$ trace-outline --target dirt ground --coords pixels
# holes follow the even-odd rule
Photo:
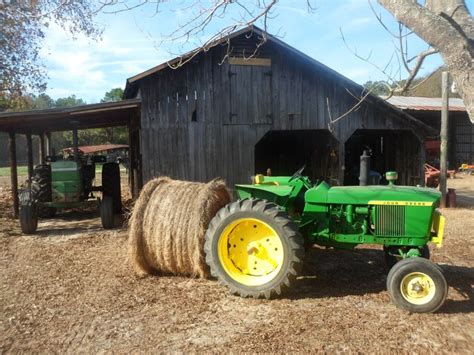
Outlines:
[[[446,209],[447,227],[445,245],[440,249],[432,249],[433,260],[441,265],[449,285],[448,301],[436,314],[409,314],[391,305],[385,286],[387,272],[381,250],[361,248],[353,252],[314,249],[308,252],[305,269],[292,291],[279,299],[269,301],[244,299],[230,295],[214,281],[171,276],[139,278],[134,276],[126,259],[126,228],[104,232],[94,211],[81,214],[64,213],[53,220],[42,221],[36,236],[22,236],[17,222],[9,217],[9,200],[7,188],[0,185],[0,352],[115,352],[227,351],[266,352],[313,351],[404,352],[416,353],[439,352],[471,353],[474,346],[474,253],[472,240],[474,228],[474,208],[469,203],[474,197],[474,177],[461,176],[448,184],[457,187],[465,208]]]

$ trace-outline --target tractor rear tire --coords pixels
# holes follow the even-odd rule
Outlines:
[[[47,164],[38,164],[34,169],[31,185],[31,189],[33,194],[36,201],[41,202],[50,202],[52,199],[52,185],[51,166]],[[56,208],[52,207],[45,206],[40,204],[36,205],[37,213],[38,217],[43,218],[52,218],[56,213]]]
[[[447,296],[448,288],[445,278],[440,267],[425,258],[419,257],[411,257],[398,262],[390,271],[387,278],[387,289],[389,293],[391,301],[399,308],[415,313],[423,313],[434,312],[442,306]]]
[[[100,204],[100,212],[101,222],[104,229],[112,229],[114,226],[114,217],[113,200],[111,196],[105,196],[102,200]]]
[[[118,214],[122,212],[121,193],[120,173],[119,164],[110,162],[103,164],[102,171],[102,186],[103,198],[105,199],[106,196],[110,196],[113,200],[113,211]]]
[[[211,275],[217,278],[221,285],[227,286],[231,294],[239,295],[243,297],[264,298],[269,299],[276,295],[280,295],[285,289],[290,288],[293,282],[301,270],[304,256],[304,241],[297,227],[285,212],[280,210],[278,206],[265,200],[253,199],[246,199],[231,203],[222,208],[211,221],[205,236],[204,250],[206,255],[206,262],[210,268]]]
[[[20,194],[19,198],[20,202],[19,216],[21,231],[25,234],[33,234],[37,231],[38,219],[36,205],[32,192],[29,190],[23,190]]]
[[[389,269],[391,269],[395,264],[403,259],[400,255],[400,257],[392,255],[397,251],[393,250],[390,250],[393,248],[388,247],[384,247],[385,258],[386,264]],[[420,249],[421,257],[429,260],[430,258],[430,251],[428,245],[425,245]],[[396,247],[393,249],[397,249]]]

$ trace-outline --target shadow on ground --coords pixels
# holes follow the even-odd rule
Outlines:
[[[39,221],[38,228],[36,235],[41,236],[67,236],[85,233],[95,233],[103,231],[99,214],[97,210],[91,210],[81,211],[71,210],[58,213],[53,219],[44,219]],[[122,221],[120,216],[116,216],[116,226],[118,227],[122,225]]]
[[[389,271],[385,263],[383,250],[371,249],[356,249],[352,251],[344,251],[327,249],[313,248],[307,252],[303,272],[295,284],[294,288],[288,292],[286,298],[293,299],[319,298],[330,297],[344,297],[350,295],[378,294],[386,290],[386,277]],[[462,299],[448,299],[445,304],[438,313],[474,313],[474,294],[473,290],[474,278],[474,268],[442,264],[441,267],[447,280],[448,286],[459,294]]]

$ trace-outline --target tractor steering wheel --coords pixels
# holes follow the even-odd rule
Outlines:
[[[305,166],[304,164],[301,168],[296,171],[288,181],[289,182],[290,182],[300,177],[302,177],[302,172],[304,171],[305,167]]]

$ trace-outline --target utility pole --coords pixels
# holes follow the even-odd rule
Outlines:
[[[440,137],[441,141],[440,148],[440,191],[442,196],[440,203],[440,207],[446,207],[447,183],[447,160],[448,138],[448,127],[449,105],[449,74],[445,70],[442,74],[442,101],[441,122]]]

